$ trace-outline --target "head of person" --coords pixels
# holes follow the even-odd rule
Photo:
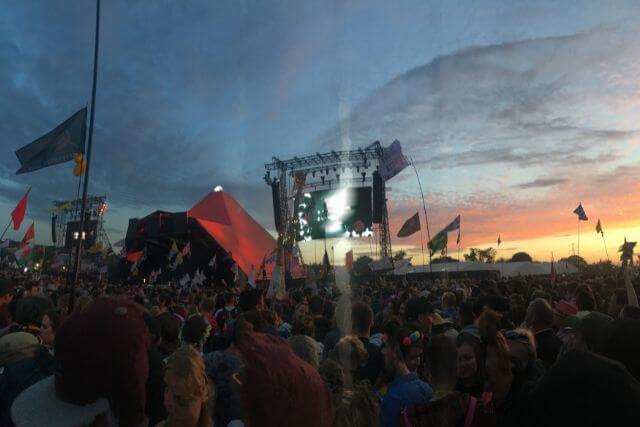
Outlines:
[[[238,306],[243,312],[254,311],[260,311],[264,309],[264,296],[259,290],[255,289],[247,289],[240,293],[239,297]]]
[[[187,319],[182,326],[181,331],[181,338],[182,344],[190,345],[199,352],[202,352],[204,344],[211,333],[211,326],[206,318],[202,315],[198,314],[194,314]]]
[[[309,336],[303,335],[294,335],[287,339],[293,351],[298,357],[311,365],[314,369],[318,369],[319,364],[317,344],[314,339]]]
[[[161,347],[165,348],[167,352],[171,352],[179,346],[180,338],[180,333],[182,325],[182,321],[175,314],[168,312],[162,313],[156,318],[160,326],[161,342]]]
[[[207,427],[212,425],[214,389],[206,374],[204,361],[198,352],[191,346],[187,345],[178,348],[167,360],[165,371],[165,390],[164,403],[168,416],[167,425],[177,425],[187,427]]]
[[[30,282],[25,286],[23,294],[24,297],[28,297],[35,296],[39,295],[39,285],[35,282]]]
[[[16,321],[22,326],[31,326],[40,327],[43,317],[47,311],[53,308],[53,303],[48,297],[38,296],[31,297],[26,297],[21,299],[17,302],[16,313]]]
[[[409,329],[401,326],[395,321],[389,321],[385,326],[385,345],[382,351],[384,358],[384,372],[387,378],[394,378],[400,375],[412,372],[416,372],[421,363],[424,343],[424,335],[422,331]]]
[[[228,292],[227,291],[224,295],[224,302],[225,306],[230,307],[235,306],[236,301],[235,297],[232,293]]]
[[[310,314],[316,317],[321,316],[323,315],[324,311],[324,305],[325,303],[323,298],[317,295],[314,295],[309,298],[309,308]]]
[[[567,320],[571,317],[576,315],[578,311],[578,307],[571,303],[565,300],[562,300],[556,303],[553,314],[553,327],[557,330],[561,329],[567,326],[568,324]]]
[[[295,319],[293,324],[292,331],[292,335],[305,335],[311,337],[315,337],[315,325],[313,317],[307,315],[305,316],[300,316]]]
[[[211,315],[215,313],[215,299],[211,298],[205,298],[200,302],[199,307],[199,311],[204,315]]]
[[[615,290],[610,298],[608,306],[608,314],[613,318],[618,318],[621,310],[628,302],[627,294],[626,290],[622,288],[615,289]]]
[[[39,335],[43,345],[49,347],[53,347],[54,342],[56,333],[61,324],[63,320],[63,314],[59,309],[53,308],[48,310],[42,318]]]
[[[432,386],[437,394],[444,394],[450,392],[454,389],[458,377],[457,362],[457,353],[456,344],[449,337],[442,335],[435,335],[427,343],[424,356],[425,364],[425,377]]]
[[[416,323],[422,328],[421,332],[427,335],[429,335],[431,331],[432,321],[433,307],[424,296],[416,296],[418,297],[413,297],[407,301],[404,311],[404,315],[406,323]]]
[[[353,373],[354,372],[361,367],[365,365],[368,359],[368,354],[361,340],[354,336],[346,336],[341,338],[329,354],[329,358],[336,360],[343,367],[345,374]]]
[[[21,360],[33,357],[40,345],[39,341],[34,335],[24,332],[13,332],[0,337],[0,368],[3,368]]]
[[[522,328],[519,328],[514,330],[505,332],[504,335],[507,341],[512,368],[513,373],[524,372],[527,368],[536,361],[536,353],[535,338],[530,330]]]
[[[86,294],[77,298],[74,302],[73,312],[75,313],[79,313],[86,309],[91,302],[92,302],[92,298],[90,295]]]
[[[485,349],[485,364],[487,380],[492,387],[503,397],[508,393],[513,377],[511,366],[511,361],[507,339],[499,332],[501,323],[501,316],[497,313],[489,309],[485,309],[478,320],[480,331]]]
[[[634,306],[626,305],[621,309],[620,314],[620,319],[639,320],[640,320],[640,308]]]
[[[357,302],[352,305],[351,315],[352,327],[354,333],[359,336],[368,337],[374,322],[373,317],[374,319],[373,312],[370,306],[362,302]]]
[[[476,317],[473,310],[473,301],[467,301],[459,305],[459,310],[458,323],[460,327],[464,327],[469,325],[473,325],[475,323]]]
[[[4,278],[0,278],[0,307],[7,305],[13,298],[15,290],[15,285],[9,280]]]
[[[528,306],[525,321],[527,325],[534,333],[546,329],[551,328],[553,323],[553,311],[547,300],[542,298],[535,298]]]
[[[576,291],[575,297],[575,301],[579,311],[593,311],[595,308],[595,299],[592,292],[591,293],[590,288],[583,288]]]
[[[457,371],[459,377],[465,385],[482,384],[484,381],[484,360],[485,360],[480,338],[472,334],[463,332],[459,334],[456,341],[457,353]]]
[[[456,295],[452,292],[445,292],[442,297],[442,305],[443,309],[452,308],[456,306]]]

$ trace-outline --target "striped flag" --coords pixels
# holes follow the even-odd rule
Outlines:
[[[572,212],[578,215],[578,220],[581,221],[588,221],[588,218],[584,210],[584,209],[580,203],[578,207]]]

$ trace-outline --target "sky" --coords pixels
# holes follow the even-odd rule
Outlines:
[[[578,229],[580,225],[580,255],[591,261],[615,258],[622,239],[640,240],[640,39],[640,3],[633,1],[597,2],[513,1],[249,1],[109,1],[102,2],[97,96],[89,193],[107,195],[106,230],[112,243],[123,238],[129,218],[144,216],[155,210],[186,211],[218,184],[234,197],[268,230],[274,230],[270,188],[263,182],[264,166],[274,156],[283,159],[336,149],[354,149],[378,140],[387,145],[397,138],[415,163],[424,191],[431,235],[441,229],[458,214],[462,216],[461,254],[471,247],[495,247],[500,234],[499,258],[524,250],[540,261],[564,257],[578,251]],[[6,219],[22,194],[32,185],[27,220],[36,222],[36,241],[49,244],[52,201],[75,198],[77,185],[70,162],[20,176],[14,151],[40,136],[90,102],[95,11],[94,3],[86,0],[36,1],[4,0],[0,22],[0,216]],[[418,210],[424,220],[416,173],[409,167],[387,183],[391,234],[395,235],[403,222]],[[419,265],[425,232],[392,241],[394,250],[406,250]],[[359,255],[375,251],[375,243],[367,239],[332,242],[338,261],[350,247]],[[321,243],[302,245],[305,259],[321,258]],[[581,201],[590,220],[579,224],[572,211]],[[599,217],[605,231],[606,242],[593,231]],[[458,247],[451,243],[448,255],[457,256]],[[21,239],[24,229],[6,235]]]

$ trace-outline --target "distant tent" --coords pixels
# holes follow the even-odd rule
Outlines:
[[[276,240],[256,221],[246,212],[234,198],[224,191],[216,191],[208,194],[188,211],[186,216],[196,219],[203,229],[207,231],[219,245],[232,254],[234,260],[246,274],[252,269],[256,270],[261,264],[264,257],[272,253],[277,245]]]

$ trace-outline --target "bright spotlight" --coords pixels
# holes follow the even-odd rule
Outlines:
[[[218,185],[214,187],[214,192],[219,192],[223,191],[223,187],[219,185]]]

